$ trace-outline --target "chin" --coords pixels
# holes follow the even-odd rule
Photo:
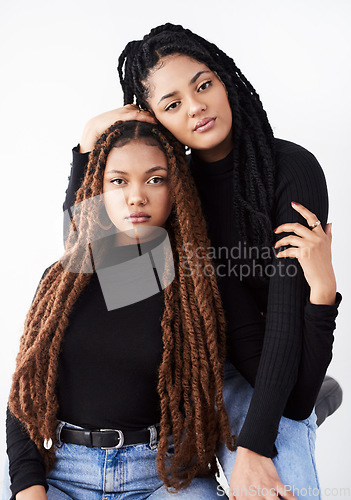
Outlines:
[[[196,150],[196,149],[201,150],[208,150],[213,149],[219,146],[224,143],[227,137],[227,135],[225,136],[211,136],[198,138],[201,140],[197,140],[193,145],[188,144],[190,148]]]
[[[134,236],[138,236],[138,238],[143,238],[141,239],[147,238],[151,236],[157,231],[159,230],[159,226],[151,225],[145,225],[145,223],[134,223],[132,227],[125,230],[126,234],[127,234],[132,237]]]

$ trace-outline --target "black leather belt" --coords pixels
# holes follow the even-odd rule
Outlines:
[[[129,445],[143,443],[149,443],[151,440],[151,433],[150,429],[145,429],[137,431],[126,431],[111,429],[90,430],[88,429],[77,429],[63,426],[57,439],[65,443],[83,445],[87,447],[100,447],[104,449],[118,449],[125,445]],[[153,428],[155,434],[154,439],[159,439],[159,424]]]

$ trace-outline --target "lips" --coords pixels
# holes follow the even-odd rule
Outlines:
[[[151,217],[150,215],[144,212],[132,212],[134,213],[130,213],[128,217],[125,218],[143,217]]]
[[[140,223],[148,221],[151,217],[151,216],[144,212],[134,212],[129,215],[129,216],[125,218],[126,221],[134,223]]]
[[[210,128],[210,123],[213,122],[211,125],[213,125],[216,119],[212,117],[207,117],[200,120],[198,121],[195,126],[194,131],[198,131],[197,130],[202,128],[203,127],[205,128],[206,125],[209,125],[206,128]]]

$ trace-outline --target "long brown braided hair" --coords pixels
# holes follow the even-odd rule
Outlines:
[[[223,400],[223,383],[226,339],[225,334],[226,325],[215,275],[204,271],[211,265],[207,250],[210,245],[198,195],[188,169],[183,147],[166,130],[144,122],[115,122],[99,139],[90,155],[82,185],[77,193],[75,205],[101,194],[107,157],[112,148],[136,139],[158,146],[167,158],[169,173],[169,185],[173,203],[172,212],[166,224],[172,247],[176,279],[164,290],[164,312],[161,324],[163,333],[163,357],[159,368],[158,389],[161,410],[160,437],[157,458],[158,472],[165,485],[176,490],[187,487],[195,476],[213,476],[217,471],[215,453],[220,443],[224,441],[230,450],[235,449]],[[73,272],[68,271],[63,258],[53,265],[43,278],[25,320],[9,401],[9,409],[21,421],[44,458],[48,473],[53,466],[55,459],[55,448],[45,449],[43,439],[54,441],[57,422],[58,402],[55,390],[60,348],[72,309],[91,278],[86,266],[90,258],[89,244],[82,249],[81,241],[88,241],[95,215],[82,209],[81,216],[85,223],[75,220],[71,227],[63,257],[79,256],[80,268]],[[168,451],[170,435],[174,439],[174,453],[171,459]],[[196,249],[191,259],[186,248]],[[79,224],[81,230],[78,237],[75,230]],[[188,272],[183,272],[185,262]]]

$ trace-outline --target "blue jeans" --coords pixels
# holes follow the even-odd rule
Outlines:
[[[314,411],[306,420],[297,421],[282,417],[280,421],[278,435],[275,443],[278,453],[273,461],[282,483],[293,492],[296,497],[302,500],[320,499],[320,489],[315,462],[316,415]],[[234,367],[227,361],[225,369],[225,375],[223,395],[233,434],[238,434],[244,422],[250,402],[253,390],[249,384]],[[217,454],[218,458],[228,482],[229,483],[232,470],[235,462],[236,452],[230,452],[223,444]]]
[[[57,462],[47,479],[49,485],[48,500],[78,500],[133,499],[137,500],[147,498],[154,500],[160,500],[176,496],[184,499],[193,500],[199,498],[207,499],[225,497],[222,489],[214,479],[195,478],[189,487],[175,495],[167,492],[157,475],[156,466],[157,443],[151,442],[147,444],[131,445],[117,450],[105,450],[63,443],[57,450]],[[282,417],[279,428],[279,433],[275,443],[279,454],[273,460],[282,483],[290,486],[296,497],[301,500],[312,499],[320,499],[319,486],[314,457],[316,419],[314,411],[308,419],[301,421],[295,421]],[[226,363],[224,390],[224,398],[233,433],[238,433],[244,421],[252,395],[253,389],[231,364]],[[228,482],[234,465],[236,454],[222,445],[217,455]]]
[[[105,450],[100,448],[88,448],[84,446],[65,443],[57,443],[56,455],[57,459],[54,467],[46,478],[49,486],[47,494],[49,500],[121,500],[128,499],[139,500],[143,499],[160,500],[174,498],[175,494],[167,491],[157,474],[156,461],[158,442],[150,440],[150,443],[124,446],[120,449]],[[185,500],[194,500],[198,498],[217,498],[217,492],[218,484],[216,480],[205,478],[195,478],[186,490],[181,490],[176,496]],[[6,460],[2,496],[2,500],[9,500],[11,496],[10,481],[8,470],[8,460]],[[77,428],[81,427],[59,421],[58,425]],[[172,455],[172,444],[170,444],[168,455]]]
[[[156,500],[174,497],[174,493],[168,493],[158,476],[156,467],[157,441],[151,439],[150,443],[124,446],[119,449],[88,448],[84,446],[64,443],[58,446],[56,452],[56,462],[54,467],[47,477],[49,488],[47,495],[49,500],[105,500],[110,499],[117,500],[131,499],[135,500],[148,499]],[[202,479],[196,478],[187,489],[178,493],[177,497],[190,499],[201,498],[216,498],[218,483],[212,479]],[[61,422],[58,423],[69,427],[80,428],[74,425]],[[172,455],[172,443],[167,454]]]

